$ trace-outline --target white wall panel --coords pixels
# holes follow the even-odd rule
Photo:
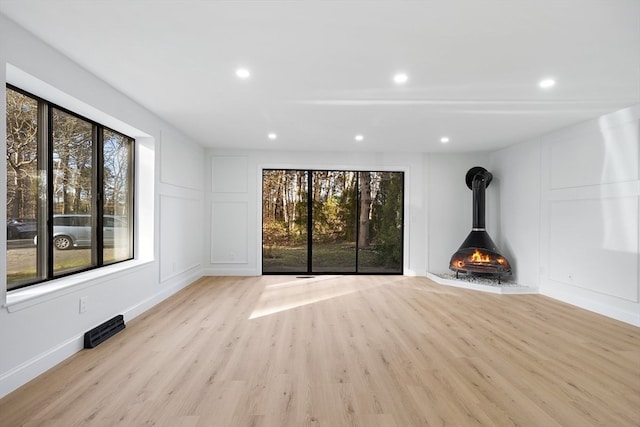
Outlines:
[[[540,275],[540,293],[640,326],[639,234],[640,212],[638,206],[640,195],[639,167],[640,143],[639,121],[640,109],[638,105],[542,137],[540,242],[541,252]]]
[[[212,191],[215,193],[246,193],[248,188],[247,160],[246,156],[214,156],[212,158]]]
[[[574,134],[552,142],[550,159],[551,171],[551,188],[556,189],[624,182],[638,179],[639,146],[638,141],[638,120],[615,126],[596,126],[594,121],[578,130]]]
[[[551,280],[590,290],[638,303],[638,199],[634,197],[627,198],[553,201],[550,206],[549,235],[549,276]]]
[[[176,132],[164,130],[161,135],[161,174],[160,179],[164,183],[186,188],[200,190],[203,186],[203,157],[204,153],[203,148],[191,143],[181,136]]]
[[[213,201],[211,210],[212,216],[211,253],[211,263],[216,264],[246,264],[248,261],[248,235],[247,231],[248,223],[248,204],[245,202],[217,202]]]
[[[162,282],[201,265],[202,235],[201,227],[202,221],[202,210],[200,200],[163,195],[160,198],[160,278]]]

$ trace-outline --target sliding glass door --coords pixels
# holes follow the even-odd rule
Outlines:
[[[356,219],[355,201],[356,195],[356,172],[342,171],[313,171],[311,185],[311,216],[312,220],[311,235],[311,258],[310,273],[356,273],[356,241],[355,237]]]
[[[309,172],[300,170],[264,170],[263,175],[263,203],[262,210],[263,214],[262,229],[263,241],[262,248],[263,272],[294,273],[307,272],[309,263],[308,234],[309,217],[307,208]]]
[[[402,274],[403,244],[403,193],[404,179],[403,172],[346,171],[279,170],[263,170],[263,250],[262,254],[263,273],[268,274]]]

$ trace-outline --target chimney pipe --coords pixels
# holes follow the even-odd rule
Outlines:
[[[482,167],[476,167],[471,169],[470,169],[467,175],[467,184],[472,191],[473,197],[473,205],[472,210],[473,216],[472,231],[486,231],[485,210],[485,197],[486,189],[492,180],[492,174]],[[469,186],[469,177],[471,181]]]

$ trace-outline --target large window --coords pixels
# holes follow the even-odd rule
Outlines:
[[[7,288],[11,290],[70,274],[133,258],[133,167],[134,140],[128,137],[13,87],[7,88]]]
[[[404,174],[400,172],[284,170],[263,170],[263,273],[364,274],[403,274],[403,190]]]

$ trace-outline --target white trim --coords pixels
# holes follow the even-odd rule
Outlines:
[[[541,286],[540,294],[585,310],[600,314],[616,320],[640,327],[640,306],[636,303],[626,304],[629,309],[619,307],[600,301],[596,298],[590,297],[589,293],[581,292],[571,291],[564,286],[558,283],[552,285],[550,280],[550,285]],[[583,293],[586,295],[578,295],[578,293]]]
[[[206,276],[260,276],[263,274],[256,269],[252,268],[237,268],[224,267],[220,268],[208,268],[203,270],[203,275]]]

